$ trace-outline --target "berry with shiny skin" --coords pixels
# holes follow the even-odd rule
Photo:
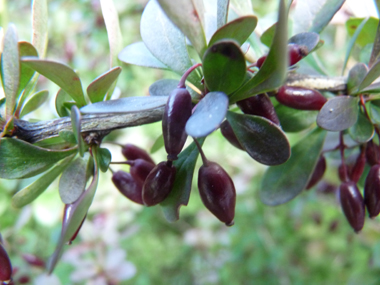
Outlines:
[[[364,201],[368,211],[370,218],[373,218],[379,215],[380,211],[380,165],[378,164],[373,166],[372,166],[367,176],[365,181],[364,192]]]
[[[12,267],[11,262],[7,253],[1,242],[0,243],[0,281],[6,281],[11,280],[12,274]]]
[[[352,168],[350,174],[350,178],[353,182],[357,183],[362,175],[365,167],[366,161],[366,153],[364,148],[363,148],[360,153],[355,162],[355,163]]]
[[[120,171],[115,172],[112,177],[112,181],[113,183],[120,192],[123,195],[127,198],[136,203],[143,205],[142,196],[142,186],[139,186],[134,179],[131,174],[120,170]]]
[[[322,178],[325,172],[326,168],[326,160],[324,156],[322,155],[321,155],[317,163],[313,173],[306,187],[306,189],[310,189],[311,188],[319,182]]]
[[[276,95],[276,99],[282,104],[288,107],[301,110],[320,110],[327,100],[321,93],[316,90],[312,89],[306,89],[302,87],[298,87],[283,85],[278,91]]]
[[[128,160],[144,159],[145,160],[153,164],[155,164],[155,163],[149,154],[143,149],[135,145],[131,144],[127,144],[123,146],[122,151],[123,156]]]
[[[155,166],[155,165],[143,159],[138,159],[134,160],[125,162],[130,165],[130,174],[131,174],[133,178],[141,188],[144,183],[146,178]]]

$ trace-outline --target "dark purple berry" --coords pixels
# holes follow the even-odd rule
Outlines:
[[[283,85],[278,91],[276,95],[276,99],[282,104],[288,107],[301,110],[320,110],[327,100],[321,93],[316,90],[312,89],[306,89],[302,87],[296,87]]]
[[[135,145],[131,144],[125,144],[127,145],[123,146],[122,151],[123,156],[128,160],[132,160],[141,159],[145,160],[153,164],[155,164],[155,163],[149,154],[143,149]]]
[[[255,115],[263,117],[269,120],[278,125],[280,124],[280,122],[276,113],[273,105],[268,95],[264,93],[263,94],[259,94],[237,102],[237,106],[246,114]]]
[[[259,69],[260,67],[261,69],[261,67],[266,59],[267,57],[266,55],[261,57],[257,60],[256,65]]]
[[[310,189],[311,188],[321,180],[325,172],[326,168],[326,160],[324,156],[322,155],[321,155],[318,161],[311,177],[306,188],[306,189]]]
[[[340,186],[339,190],[340,196],[340,202],[344,213],[349,223],[356,233],[357,233],[362,229],[364,225],[365,215],[365,208],[363,198],[355,183],[351,181],[347,182],[343,182]]]
[[[291,66],[295,64],[308,54],[308,51],[306,46],[303,46],[295,44],[289,44],[288,47],[289,61],[289,65]]]
[[[143,184],[142,197],[143,201],[146,206],[153,206],[164,201],[166,197],[170,194],[174,183],[176,172],[176,168],[169,162],[163,161],[155,166],[146,179],[144,185]]]
[[[201,199],[203,203],[210,212],[214,214],[217,218],[228,226],[232,226],[234,222],[236,195],[235,187],[231,178],[221,166],[213,162],[207,161],[207,163],[202,165],[198,174],[198,186]]]
[[[0,245],[0,281],[7,281],[11,280],[12,274],[12,267],[11,262],[7,253],[5,249],[2,244],[1,242]]]
[[[362,175],[363,172],[365,167],[366,161],[366,153],[364,148],[363,148],[360,153],[356,160],[355,164],[353,166],[350,173],[350,178],[353,182],[357,183]]]
[[[192,107],[191,96],[189,92],[184,88],[176,88],[169,96],[168,101],[165,107],[165,110],[163,115],[162,124],[163,135],[165,148],[168,155],[168,160],[176,160],[178,155],[181,151],[186,141],[187,135],[185,131],[185,127],[187,121],[191,115],[192,111]]]
[[[378,164],[373,166],[372,166],[367,176],[365,181],[364,194],[364,201],[368,211],[370,217],[373,218],[379,215],[380,211],[380,165]]]
[[[113,174],[112,179],[113,182],[117,189],[126,197],[132,201],[139,204],[143,205],[142,196],[142,186],[139,186],[133,178],[131,174],[123,171],[118,171]]]
[[[372,140],[368,142],[366,148],[366,159],[369,165],[371,166],[379,164],[380,162],[379,157],[380,159],[380,150],[378,145],[376,145]]]
[[[220,128],[222,134],[227,140],[229,142],[234,146],[239,149],[244,150],[243,146],[241,145],[236,136],[230,124],[226,119],[221,125]]]
[[[142,159],[138,159],[131,161],[127,161],[127,162],[130,166],[130,174],[131,174],[133,178],[141,188],[144,183],[146,178],[155,166],[155,165]]]
[[[19,277],[18,280],[18,284],[30,284],[30,277],[26,275],[23,275]]]
[[[25,253],[27,254],[22,254],[22,257],[29,265],[42,268],[45,268],[45,261],[35,255]]]

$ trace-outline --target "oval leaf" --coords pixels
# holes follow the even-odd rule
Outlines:
[[[0,142],[0,178],[11,179],[26,178],[34,176],[45,171],[60,160],[72,154],[78,152],[76,148],[64,150],[63,151],[51,150],[38,147],[21,140],[12,138],[3,138]]]
[[[285,135],[277,125],[266,119],[258,116],[238,114],[233,112],[228,112],[227,117],[228,122],[230,123],[234,132],[240,143],[251,157],[260,163],[267,165],[275,165],[284,163],[289,159],[290,153],[290,148],[289,143]]]
[[[169,96],[172,91],[177,88],[179,81],[180,80],[170,79],[162,79],[153,83],[149,88],[149,94],[152,96]]]
[[[15,208],[20,208],[32,202],[47,189],[52,182],[64,171],[72,160],[76,154],[74,154],[64,159],[51,169],[49,170],[31,184],[16,193],[12,198],[12,206],[17,207]]]
[[[69,110],[67,107],[67,103],[69,102],[75,104],[72,100],[71,96],[65,91],[62,89],[60,89],[57,93],[55,101],[55,105],[57,113],[60,117],[63,117],[70,116],[70,112],[69,111],[71,108],[71,106]]]
[[[202,61],[203,65],[204,77],[207,88],[211,91],[220,91],[229,94],[236,90],[241,85],[245,78],[246,70],[246,66],[244,54],[236,43],[232,41],[223,40],[216,43],[206,50]]]
[[[129,64],[133,64],[135,65],[153,68],[164,69],[168,69],[168,67],[160,61],[147,49],[146,45],[142,42],[136,42],[126,47],[120,52],[118,56],[119,60]]]
[[[226,24],[218,29],[214,34],[210,40],[209,45],[210,46],[220,40],[227,39],[232,39],[239,43],[240,47],[247,39],[254,30],[257,24],[257,17],[251,15],[248,16],[240,17]]]
[[[306,187],[315,167],[320,155],[324,142],[326,131],[317,128],[302,139],[295,145],[291,148],[291,156],[288,161],[281,165],[269,167],[265,173],[261,184],[260,195],[261,201],[265,204],[273,206],[288,202],[302,192]]]
[[[87,88],[87,93],[92,103],[103,101],[104,98],[107,93],[107,92],[115,82],[120,74],[122,69],[120,68],[122,67],[116,67],[112,69],[101,75],[92,81]]]
[[[320,127],[329,131],[341,131],[347,129],[356,123],[358,116],[358,98],[347,96],[339,96],[328,100],[321,109],[317,117],[317,123]]]
[[[81,134],[81,123],[82,117],[80,112],[77,106],[75,104],[71,109],[71,119],[72,129],[75,137],[78,144],[78,148],[80,156],[82,157],[84,156],[85,146],[83,138]]]
[[[20,94],[22,90],[24,90],[27,85],[33,76],[35,72],[35,71],[27,66],[21,62],[20,83],[17,94]],[[22,41],[18,43],[19,50],[19,54],[20,58],[22,57],[29,56],[38,57],[38,53],[36,49],[33,45],[28,42],[24,41]]]
[[[102,172],[106,172],[107,171],[112,158],[111,153],[108,149],[104,148],[99,148],[98,151],[98,163],[99,167]]]
[[[374,134],[374,127],[373,125],[367,118],[363,113],[359,112],[358,119],[356,123],[351,127],[348,130],[349,134],[353,140],[359,143],[363,143],[367,142],[372,139],[372,138]]]
[[[81,108],[80,111],[84,114],[94,113],[98,114],[107,113],[131,113],[144,111],[164,106],[168,100],[168,96],[148,96],[144,97],[128,97],[115,100],[112,100],[91,104]]]
[[[164,201],[160,203],[162,209],[165,217],[169,222],[173,222],[179,220],[179,210],[181,205],[187,206],[189,200],[194,171],[199,152],[197,147],[193,141],[187,148],[180,153],[177,160],[172,163],[176,168],[176,175],[172,190],[168,196]],[[199,139],[198,141],[201,146],[203,145],[204,139]]]
[[[53,61],[31,58],[22,58],[22,62],[26,65],[52,81],[64,90],[81,106],[87,105],[85,100],[81,82],[77,74],[71,68],[66,65]]]
[[[358,88],[368,71],[368,67],[363,63],[358,63],[350,69],[347,81],[347,88],[348,94],[351,94],[358,90]]]
[[[373,64],[373,65],[361,82],[358,88],[358,92],[362,91],[364,89],[368,86],[375,80],[380,76],[380,60],[377,61],[377,62]]]
[[[316,111],[307,111],[297,110],[286,106],[281,104],[280,104],[275,107],[275,111],[280,121],[281,127],[284,132],[298,132],[306,129],[310,127],[316,120],[318,112]]]
[[[222,92],[210,92],[199,102],[195,108],[195,110],[191,116],[187,121],[185,129],[187,134],[195,138],[204,137],[216,130],[220,125],[224,119],[228,108],[228,98],[226,94]]]
[[[32,95],[32,97],[26,102],[22,108],[21,112],[20,117],[21,118],[27,114],[35,110],[41,106],[41,105],[47,101],[49,95],[49,91],[45,90],[42,90]]]
[[[308,53],[309,53],[315,49],[318,46],[320,39],[318,34],[314,32],[306,32],[302,33],[299,33],[291,37],[288,42],[294,44],[305,46],[307,47]]]
[[[260,41],[265,45],[268,47],[270,47],[272,43],[274,36],[277,24],[275,23],[266,30],[264,32],[260,37]]]

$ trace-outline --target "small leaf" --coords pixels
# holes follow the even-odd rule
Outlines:
[[[171,79],[162,79],[153,83],[149,88],[149,94],[152,96],[169,96],[172,91],[178,87],[179,80]]]
[[[116,81],[121,72],[121,67],[115,67],[101,75],[92,81],[87,88],[87,93],[92,103],[103,101],[104,98],[107,93],[107,92]]]
[[[99,148],[98,151],[98,163],[99,167],[102,172],[107,172],[108,168],[112,158],[111,153],[108,149],[104,148]]]
[[[290,153],[290,148],[289,143],[285,135],[277,125],[265,118],[259,116],[239,114],[232,112],[228,112],[227,117],[228,122],[230,123],[234,132],[240,143],[251,157],[260,163],[267,165],[275,165],[283,163],[289,159]]]
[[[218,29],[225,25],[227,21],[228,12],[229,4],[229,0],[217,0],[217,29]]]
[[[349,134],[353,140],[359,143],[365,143],[372,139],[372,138],[374,134],[374,128],[373,124],[369,121],[363,113],[359,112],[358,119],[356,123],[348,129]]]
[[[362,90],[360,91],[363,93],[376,93],[376,94],[380,93],[380,82],[375,82],[377,83],[374,83],[370,85]]]
[[[55,105],[57,113],[60,117],[63,117],[70,116],[70,114],[69,110],[66,106],[65,103],[66,103],[73,100],[72,99],[71,96],[67,94],[67,92],[62,89],[60,89],[57,93],[55,101]]]
[[[36,49],[40,57],[40,58],[44,58],[46,53],[48,38],[48,13],[47,0],[34,0],[32,3],[32,44]]]
[[[20,82],[17,93],[19,95],[25,88],[33,76],[35,72],[34,70],[28,67],[24,64],[21,62]],[[22,41],[18,43],[19,53],[19,57],[31,56],[38,57],[38,53],[36,49],[33,45],[28,42],[24,41]]]
[[[152,154],[156,152],[164,146],[164,141],[162,133],[156,140],[150,150],[151,155]]]
[[[321,0],[317,1],[313,0],[304,0],[302,1],[298,1],[296,5],[293,17],[294,22],[293,27],[295,33],[308,32],[314,32],[319,34],[328,24],[336,13],[341,7],[346,0]]]
[[[1,74],[4,91],[6,99],[6,120],[13,115],[15,109],[18,93],[17,93],[19,85],[20,75],[20,63],[19,58],[18,39],[16,27],[12,24],[10,24],[5,35],[4,40],[4,47],[2,52],[1,61]]]
[[[41,106],[41,105],[47,101],[49,95],[49,91],[45,90],[42,90],[32,95],[32,97],[26,102],[22,108],[21,112],[20,117],[21,118],[27,114],[35,110]]]
[[[377,100],[375,101],[371,101],[369,104],[368,108],[370,112],[370,117],[375,123],[376,124],[380,124],[380,100]]]
[[[316,128],[292,147],[291,151],[292,155],[288,161],[281,165],[269,167],[265,173],[262,182],[260,192],[260,199],[264,204],[272,206],[279,205],[288,202],[302,192],[306,187],[315,167],[320,155],[324,142],[326,131]]]
[[[55,83],[64,90],[81,106],[86,105],[86,101],[85,100],[81,82],[77,74],[71,68],[66,65],[57,62],[46,60],[31,58],[25,58],[21,59],[23,63],[28,66]]]
[[[251,15],[248,16],[240,17],[228,23],[221,27],[215,32],[210,41],[208,45],[210,46],[220,40],[231,39],[236,41],[240,46],[247,40],[250,35],[254,30],[257,24],[257,17]]]
[[[186,206],[189,200],[194,172],[195,167],[199,152],[194,142],[192,142],[185,150],[180,153],[177,160],[173,162],[173,163],[176,168],[176,175],[172,190],[168,196],[164,201],[160,203],[162,209],[165,217],[169,222],[173,222],[179,220],[179,210],[182,205]],[[204,139],[199,139],[198,141],[200,145],[203,145]]]
[[[85,150],[85,146],[84,141],[81,134],[81,114],[77,106],[75,104],[71,109],[71,122],[74,135],[78,144],[78,148],[80,156],[83,157],[84,155]]]
[[[168,67],[156,58],[147,48],[144,42],[136,42],[126,47],[120,52],[118,56],[119,60],[129,64],[133,64],[135,65],[153,68],[164,69],[168,69]]]
[[[65,141],[71,144],[77,144],[77,141],[75,136],[73,132],[71,131],[65,130],[63,130],[59,132],[59,136]]]
[[[161,107],[165,105],[168,99],[168,96],[147,96],[145,97],[128,97],[115,100],[111,100],[102,102],[99,102],[82,107],[80,110],[83,114],[87,114],[91,113],[95,114],[110,113],[131,113],[144,111]]]
[[[314,32],[306,32],[302,33],[299,33],[291,37],[288,42],[294,44],[300,45],[302,46],[306,46],[309,53],[315,49],[317,49],[316,48],[320,42],[320,38],[318,34]]]
[[[321,109],[317,117],[317,124],[322,128],[329,131],[342,131],[349,128],[356,123],[358,116],[358,98],[349,96],[340,96],[329,99]]]
[[[224,119],[228,108],[228,98],[226,94],[222,92],[210,92],[196,105],[195,110],[191,116],[188,120],[185,127],[186,133],[190,136],[195,138],[204,137],[216,130],[220,125]]]
[[[72,160],[76,154],[74,154],[64,159],[52,168],[45,173],[31,184],[16,193],[12,198],[12,207],[20,208],[32,202],[47,189],[52,182],[63,172]]]
[[[373,64],[371,68],[361,82],[358,88],[358,92],[362,91],[362,90],[368,86],[380,76],[380,60],[377,61],[377,62]]]
[[[280,1],[280,2],[278,23],[272,45],[266,59],[257,74],[245,84],[236,91],[230,98],[230,104],[247,98],[253,95],[273,90],[281,86],[284,82],[286,78],[288,65],[287,20],[288,13],[283,0]]]
[[[350,19],[346,21],[346,27],[347,31],[350,36],[353,36],[360,25],[363,21],[367,21],[366,22],[362,28],[361,32],[357,38],[356,43],[362,48],[368,44],[373,44],[375,39],[377,28],[379,21],[378,19],[371,17],[369,19],[363,18],[350,18]]]
[[[236,90],[244,81],[246,72],[246,64],[244,55],[239,46],[233,41],[224,40],[216,43],[206,50],[202,61],[203,65],[204,77],[206,85],[210,91],[220,91],[229,94]]]
[[[272,43],[274,36],[277,24],[275,23],[266,30],[263,33],[260,37],[260,41],[265,45],[268,47],[270,47]]]
[[[204,29],[204,7],[203,1],[199,0],[177,0],[174,6],[172,0],[158,0],[159,4],[165,12],[168,17],[182,32],[190,41],[198,53],[200,57],[202,57],[206,47],[207,46]]]
[[[379,58],[380,52],[380,22],[379,22],[376,33],[375,39],[373,43],[373,46],[370,58],[369,64],[370,68],[374,62],[375,63]]]
[[[86,184],[87,180],[86,175],[87,166],[90,156],[87,152],[85,157],[79,157],[73,161],[69,165],[62,174],[59,183],[59,192],[61,200],[65,204],[69,204],[73,203],[78,199],[85,189]]]
[[[299,132],[308,128],[314,123],[316,122],[318,111],[309,111],[297,110],[286,106],[281,104],[280,104],[275,107],[275,111],[280,121],[281,127],[284,132]]]
[[[26,178],[34,176],[45,171],[60,160],[72,154],[77,152],[77,148],[68,149],[61,151],[55,151],[38,147],[18,139],[10,138],[4,138],[0,140],[0,178],[11,179]]]
[[[367,66],[363,63],[358,63],[350,69],[347,81],[347,88],[348,94],[356,93],[354,92],[359,89],[358,88],[360,84],[368,72],[368,70]]]

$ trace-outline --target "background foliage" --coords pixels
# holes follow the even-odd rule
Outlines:
[[[189,206],[181,210],[181,219],[172,225],[166,221],[159,207],[143,208],[123,199],[111,183],[110,173],[101,176],[100,185],[86,221],[76,241],[68,248],[49,281],[42,281],[44,271],[29,265],[20,257],[25,253],[31,253],[46,259],[53,251],[61,229],[60,222],[63,208],[58,195],[58,182],[53,185],[33,203],[20,210],[11,207],[11,197],[16,191],[29,184],[30,180],[0,180],[0,230],[7,243],[13,265],[20,270],[15,277],[28,274],[35,284],[104,284],[106,279],[122,284],[353,284],[377,284],[380,271],[380,227],[378,221],[366,221],[366,225],[359,235],[354,234],[342,214],[334,192],[339,183],[335,174],[327,175],[326,179],[331,186],[331,191],[313,189],[302,194],[296,199],[284,205],[273,207],[264,206],[258,199],[259,179],[265,168],[225,142],[217,131],[209,137],[204,146],[210,160],[217,161],[231,174],[238,191],[235,224],[232,228],[227,228],[212,216],[202,205],[197,190],[193,189]],[[49,44],[46,58],[64,62],[75,68],[86,86],[98,75],[109,69],[109,51],[106,31],[101,13],[99,1],[81,0],[74,1],[50,0],[49,5]],[[340,75],[349,36],[343,23],[347,18],[328,27],[320,36],[325,42],[324,47],[317,51],[320,67],[330,75]],[[150,84],[161,78],[177,78],[174,74],[160,70],[125,65],[117,83],[123,95],[146,95]],[[115,1],[119,14],[124,46],[140,40],[139,23],[146,0]],[[16,23],[20,39],[30,40],[30,0],[3,1],[6,4],[1,12],[2,26],[6,27],[8,22]],[[160,133],[161,123],[113,132],[107,139],[123,143],[130,142],[149,149]],[[262,31],[275,21],[277,1],[263,1],[253,1],[254,10],[259,17]],[[26,118],[51,119],[55,111],[53,99]],[[40,89],[46,88],[54,95],[59,88],[40,77]],[[114,161],[122,160],[119,147],[109,145]],[[362,46],[357,45],[353,51],[353,59],[363,57]],[[153,155],[157,163],[166,157],[162,149]],[[335,173],[336,165],[329,165],[327,173]],[[299,136],[290,136],[291,144],[299,140]],[[351,67],[355,60],[351,59],[347,64]],[[118,272],[125,272],[124,276],[118,276]]]

